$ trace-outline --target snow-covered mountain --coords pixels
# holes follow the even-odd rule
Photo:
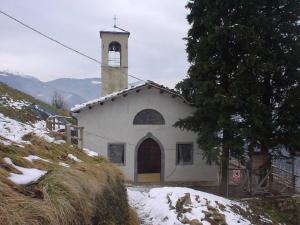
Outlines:
[[[67,103],[69,107],[94,99],[100,96],[101,90],[101,85],[100,78],[73,79],[69,78],[64,78],[46,82],[41,81],[38,79],[31,76],[16,75],[16,74],[5,72],[0,72],[0,82],[4,83],[14,88],[30,95],[45,102],[50,103],[52,99],[54,92],[56,92],[62,95]]]

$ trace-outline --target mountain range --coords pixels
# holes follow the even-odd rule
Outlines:
[[[52,98],[55,92],[62,96],[69,108],[75,105],[100,97],[101,91],[101,82],[100,78],[88,78],[82,79],[66,78],[62,78],[44,82],[34,77],[26,75],[21,75],[15,74],[8,72],[0,72],[0,82],[4,83],[8,85],[13,88],[28,94],[47,103],[52,103]]]

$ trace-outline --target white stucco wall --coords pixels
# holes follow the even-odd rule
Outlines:
[[[159,140],[165,153],[164,181],[178,181],[211,183],[217,183],[218,179],[218,167],[207,165],[202,158],[202,152],[198,147],[196,141],[197,137],[195,133],[186,131],[173,127],[173,124],[180,118],[184,118],[192,113],[193,108],[182,101],[181,97],[173,98],[167,93],[160,94],[159,90],[155,88],[144,88],[138,93],[134,92],[129,94],[125,97],[122,96],[106,102],[102,105],[96,105],[91,109],[82,109],[80,113],[76,115],[79,126],[84,126],[84,146],[94,150],[107,158],[108,144],[116,142],[125,143],[126,155],[126,159],[125,166],[120,166],[125,175],[126,179],[134,181],[135,163],[135,152],[137,143],[149,133]],[[136,114],[142,110],[148,108],[157,110],[162,114],[165,120],[165,125],[133,125],[133,120]],[[194,147],[193,152],[193,165],[176,165],[176,144],[181,142],[192,142]]]

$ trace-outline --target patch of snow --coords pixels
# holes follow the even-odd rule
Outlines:
[[[83,148],[83,151],[89,156],[94,157],[100,155],[98,153],[89,149],[85,148]]]
[[[41,138],[50,143],[54,142],[55,140],[56,139],[49,136],[45,133],[35,133],[37,136]]]
[[[90,82],[93,84],[101,84],[101,81],[97,81],[95,80]]]
[[[15,145],[21,148],[25,148],[25,146],[20,144],[17,144]]]
[[[7,77],[9,75],[0,73],[0,76],[4,76]]]
[[[246,122],[245,121],[245,120],[241,115],[237,114],[236,115],[232,115],[231,118],[232,121],[238,123]]]
[[[46,122],[44,121],[37,121],[36,123],[32,124],[28,124],[17,121],[9,118],[0,113],[0,136],[4,138],[6,142],[4,142],[0,140],[1,143],[10,144],[9,142],[20,144],[31,144],[29,143],[31,142],[22,140],[22,137],[27,134],[32,133],[36,134],[39,137],[45,140],[50,143],[55,141],[55,139],[49,136],[46,127]]]
[[[50,143],[54,142],[55,140],[55,138],[49,136],[48,133],[46,126],[46,122],[42,120],[41,121],[37,121],[33,126],[33,132],[39,137],[45,140]]]
[[[240,215],[235,213],[231,208],[236,206],[240,207],[244,206],[241,203],[234,201],[208,193],[187,188],[173,187],[153,188],[147,191],[141,191],[133,187],[128,187],[127,191],[129,199],[129,204],[136,209],[143,225],[181,225],[185,224],[183,220],[186,219],[190,220],[196,219],[206,225],[210,225],[206,218],[207,211],[209,213],[211,207],[219,213],[224,215],[227,224],[234,225],[250,225],[251,223]],[[180,217],[176,209],[176,204],[180,198],[184,197],[188,192],[191,202],[184,206],[185,209],[189,209],[181,214]]]
[[[59,162],[59,165],[69,168],[70,166],[71,165],[61,162]]]
[[[10,158],[6,157],[3,159],[5,160],[3,161],[12,166],[22,173],[23,174],[20,174],[10,173],[10,176],[7,178],[10,180],[14,183],[20,185],[25,185],[34,182],[38,180],[48,172],[46,171],[45,171],[33,168],[26,168],[18,166],[15,165]]]
[[[68,158],[69,158],[75,161],[76,162],[81,162],[83,161],[77,158],[77,157],[72,154],[68,154]]]
[[[35,160],[41,160],[39,161],[49,162],[49,160],[47,160],[35,155],[30,155],[26,157],[22,157],[25,159],[31,162]]]
[[[22,123],[4,116],[4,115],[0,113],[0,136],[1,136],[10,141],[13,142],[25,144],[29,144],[31,143],[27,141],[23,141],[22,138],[25,135],[33,131],[33,127],[27,124]]]
[[[65,144],[67,142],[64,140],[57,140],[52,143],[59,144]]]
[[[3,140],[0,139],[0,143],[2,143],[2,144],[7,146],[12,144],[12,142],[11,141]]]
[[[7,94],[0,96],[0,104],[3,106],[11,107],[12,108],[19,109],[19,110],[23,108],[23,107],[27,107],[31,104],[30,103],[24,100],[15,100],[7,95]]]

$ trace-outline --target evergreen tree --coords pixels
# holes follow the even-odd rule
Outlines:
[[[191,27],[188,32],[187,43],[188,59],[191,65],[188,71],[188,77],[176,86],[182,94],[196,106],[196,112],[189,117],[178,121],[175,125],[198,133],[198,144],[204,151],[204,157],[210,162],[221,162],[222,170],[221,191],[226,192],[227,171],[229,153],[240,158],[243,154],[246,146],[258,148],[265,152],[284,146],[295,151],[299,145],[299,113],[295,113],[299,108],[299,62],[300,58],[299,43],[299,12],[299,1],[249,0],[192,0],[186,5],[190,12],[187,18]]]

